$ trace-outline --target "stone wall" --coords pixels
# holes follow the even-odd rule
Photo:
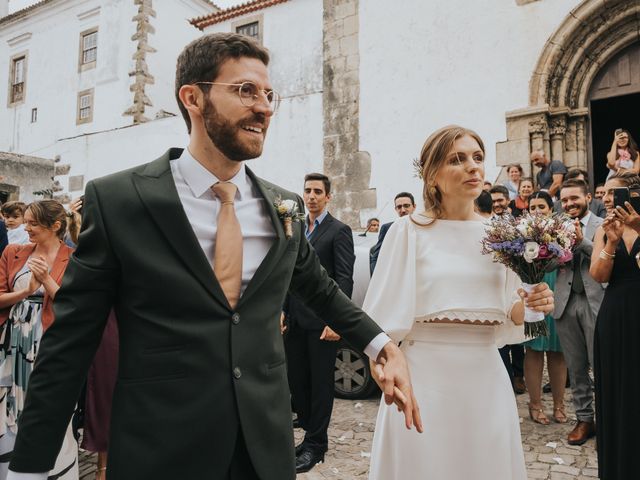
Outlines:
[[[323,27],[323,73],[324,173],[332,179],[333,185],[332,212],[342,221],[356,228],[361,226],[360,209],[376,208],[375,190],[369,188],[371,172],[371,156],[366,152],[359,151],[359,99],[360,95],[359,78],[359,0],[324,0]]]
[[[55,172],[54,161],[42,158],[4,152],[0,152],[0,191],[8,195],[8,201],[19,200],[27,203],[45,198],[51,198],[54,194],[53,176]],[[41,192],[44,194],[36,195],[34,192]]]

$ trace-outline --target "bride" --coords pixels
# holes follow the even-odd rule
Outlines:
[[[496,347],[523,341],[524,302],[533,309],[546,313],[553,311],[553,295],[546,284],[541,284],[528,296],[519,288],[519,279],[502,265],[481,254],[481,239],[484,234],[484,218],[474,213],[474,200],[482,191],[484,175],[484,144],[475,132],[456,126],[449,126],[436,131],[425,141],[418,164],[424,184],[425,213],[398,218],[387,233],[363,308],[401,347],[408,361],[417,402],[420,407],[425,434],[403,428],[401,414],[393,407],[382,403],[378,414],[371,455],[370,480],[527,480],[516,403],[508,376]],[[380,381],[380,370],[374,367],[374,376]]]

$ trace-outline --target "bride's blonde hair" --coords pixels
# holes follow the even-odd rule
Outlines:
[[[419,160],[417,163],[418,172],[423,181],[423,199],[426,214],[431,218],[436,219],[441,218],[443,214],[441,193],[435,185],[435,179],[438,172],[445,162],[448,154],[452,151],[456,140],[465,136],[469,136],[476,140],[484,155],[485,151],[484,143],[478,134],[472,130],[456,125],[450,125],[441,128],[430,135],[425,142],[422,148]]]

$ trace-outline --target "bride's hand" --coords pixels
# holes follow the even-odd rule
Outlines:
[[[554,311],[554,299],[553,292],[545,282],[538,283],[529,294],[523,290],[525,289],[519,289],[518,293],[519,293],[524,302],[525,306],[535,311],[537,311],[548,314]]]

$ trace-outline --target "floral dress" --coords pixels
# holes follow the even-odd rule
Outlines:
[[[42,318],[42,305],[45,292],[42,286],[30,296],[17,303],[11,308],[8,320],[0,328],[0,480],[4,480],[18,429],[19,419],[23,409],[28,385],[43,333]],[[59,480],[78,480],[78,470],[77,443],[69,426],[54,468],[48,475]],[[25,290],[31,279],[31,272],[26,263],[17,274],[12,285],[12,291]]]

